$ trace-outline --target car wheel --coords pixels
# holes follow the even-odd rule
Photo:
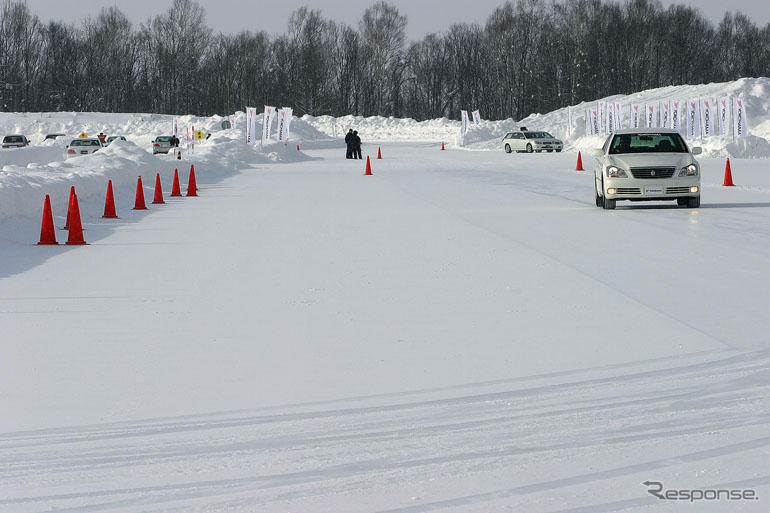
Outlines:
[[[596,182],[594,179],[595,199],[595,203],[597,207],[603,207],[603,203],[604,199],[603,196],[600,196],[598,191],[596,187]],[[601,186],[603,192],[603,177],[602,179]]]
[[[686,206],[688,203],[688,198],[677,198],[677,205],[680,206]]]
[[[547,150],[548,153],[550,153],[554,150]]]
[[[531,144],[528,143],[526,147],[526,151],[527,153],[531,153],[533,152],[533,148]]]
[[[687,203],[687,207],[690,208],[699,208],[700,206],[700,196],[696,197],[692,197],[688,198]]]
[[[605,210],[612,210],[616,208],[616,199],[612,199],[604,198],[603,201],[603,205],[602,205]]]
[[[512,153],[512,150],[509,144],[506,143],[504,148],[506,153]]]
[[[563,150],[559,149],[554,150],[557,152],[561,152]]]

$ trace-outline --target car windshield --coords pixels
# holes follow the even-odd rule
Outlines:
[[[23,138],[20,136],[5,136],[3,140],[4,143],[23,143]]]
[[[98,140],[78,139],[71,141],[70,146],[76,147],[80,147],[99,146],[100,144]]]
[[[550,134],[549,134],[545,132],[524,132],[525,137],[528,139],[536,139],[551,138]]]
[[[678,133],[646,133],[642,134],[616,134],[610,146],[609,154],[648,153],[684,153],[688,152],[686,145],[681,137]]]

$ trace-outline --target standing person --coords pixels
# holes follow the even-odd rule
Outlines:
[[[353,134],[353,130],[351,127],[345,137],[345,142],[347,147],[346,154],[346,158],[348,159],[352,159],[353,157],[353,151],[352,142]]]
[[[100,132],[97,137],[103,145],[104,144],[106,139],[106,135],[102,132]]]
[[[361,144],[361,140],[359,136],[357,131],[353,131],[352,143],[353,149],[353,158],[362,159]]]

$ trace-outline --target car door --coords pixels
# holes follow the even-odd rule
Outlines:
[[[511,146],[517,151],[524,151],[526,148],[526,140],[524,134],[520,132],[514,134],[515,146]]]

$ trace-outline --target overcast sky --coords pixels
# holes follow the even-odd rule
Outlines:
[[[220,0],[212,1],[200,0],[200,4],[206,9],[208,25],[217,32],[231,33],[246,29],[280,33],[284,32],[288,18],[291,12],[303,4],[322,11],[326,17],[356,26],[365,8],[373,2],[366,0],[255,0]],[[428,32],[440,32],[457,22],[475,22],[484,23],[493,9],[502,4],[505,0],[389,0],[408,18],[407,35],[410,40],[420,39]],[[158,13],[159,8],[170,5],[169,0],[117,0],[92,2],[87,0],[27,0],[29,7],[45,20],[78,21],[90,13],[97,14],[101,5],[116,5],[134,22],[142,22]],[[697,7],[712,20],[717,21],[722,17],[726,9],[742,11],[762,26],[770,22],[770,10],[767,5],[767,0],[691,0],[680,2],[663,0],[663,4],[684,3]]]

